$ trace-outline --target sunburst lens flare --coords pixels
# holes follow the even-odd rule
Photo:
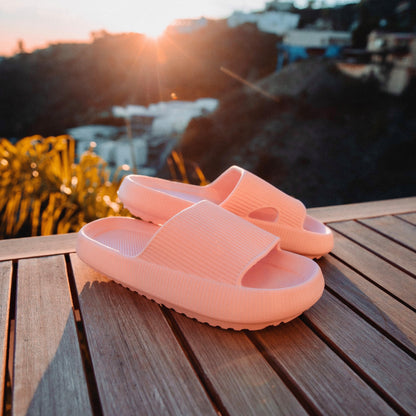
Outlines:
[[[153,40],[157,40],[163,36],[164,35],[169,24],[162,20],[158,21],[150,21],[149,19],[149,22],[145,24],[142,24],[141,31],[139,28],[139,32],[143,33],[148,39]]]
[[[149,31],[145,33],[145,36],[150,39],[153,40],[157,40],[161,37],[162,37],[165,31],[165,28],[161,29],[163,30],[158,30],[156,27],[154,30],[152,29]]]

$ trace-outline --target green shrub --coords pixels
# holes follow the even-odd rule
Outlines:
[[[32,136],[21,140],[15,145],[5,139],[0,139],[0,238],[6,238],[33,235],[46,235],[78,231],[84,224],[95,219],[111,215],[129,215],[117,198],[117,191],[122,179],[123,168],[119,168],[110,181],[110,175],[103,160],[90,150],[81,155],[79,163],[75,163],[75,141],[69,136],[48,137]]]

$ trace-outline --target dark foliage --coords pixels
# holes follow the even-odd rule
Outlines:
[[[416,191],[416,171],[414,167],[414,157],[416,138],[416,117],[412,108],[416,96],[414,86],[410,85],[403,97],[395,97],[382,93],[374,81],[363,82],[350,79],[340,74],[332,64],[321,60],[300,62],[286,68],[281,72],[270,76],[258,83],[267,92],[281,99],[278,103],[246,87],[222,97],[220,110],[208,117],[193,120],[184,135],[181,146],[184,156],[197,162],[210,181],[230,165],[235,164],[245,167],[289,193],[301,199],[309,206],[327,205],[414,195]],[[295,80],[288,88],[288,79]]]
[[[20,54],[0,62],[0,137],[18,138],[32,134],[53,135],[61,134],[68,128],[97,121],[114,105],[137,104],[145,105],[162,100],[169,100],[173,91],[179,99],[192,100],[202,97],[218,97],[238,85],[236,81],[223,73],[220,68],[225,67],[248,79],[256,80],[272,72],[276,62],[276,36],[259,32],[254,25],[248,24],[230,30],[224,21],[216,21],[192,35],[170,34],[156,42],[138,34],[109,35],[105,33],[98,37],[90,44],[57,44],[30,54]]]
[[[297,63],[278,74],[274,73],[277,55],[276,44],[280,39],[276,36],[259,32],[253,24],[246,24],[233,29],[228,28],[225,21],[215,21],[193,34],[170,34],[156,43],[138,34],[110,35],[104,32],[96,35],[90,44],[60,44],[29,54],[22,54],[0,61],[0,137],[17,138],[38,134],[46,136],[63,134],[67,128],[90,123],[115,124],[110,112],[112,105],[143,104],[170,99],[172,92],[181,100],[192,100],[203,97],[220,98],[220,108],[214,115],[192,120],[180,144],[185,156],[201,165],[208,178],[212,179],[233,163],[247,168],[311,205],[322,205],[414,195],[416,191],[416,172],[413,165],[416,137],[416,120],[413,108],[416,90],[412,83],[402,97],[394,97],[381,93],[374,79],[364,83],[343,77],[334,66],[320,60]],[[403,13],[398,8],[400,0],[363,0],[357,4],[329,9],[301,11],[301,26],[305,27],[320,17],[331,20],[335,29],[348,30],[355,23],[354,46],[363,46],[370,30],[383,28],[395,31],[414,31],[416,23],[416,0],[406,1],[409,6]],[[222,71],[221,66],[256,85],[278,100],[272,100],[250,89]]]

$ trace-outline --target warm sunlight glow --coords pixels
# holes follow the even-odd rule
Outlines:
[[[175,21],[183,16],[188,16],[189,10],[185,7],[183,9],[184,4],[163,0],[151,0],[148,4],[144,5],[140,2],[136,3],[130,3],[130,15],[126,17],[126,14],[113,16],[112,25],[128,27],[129,31],[141,33],[151,38],[155,39],[161,36],[169,25],[174,24]],[[200,17],[196,13],[196,18]]]
[[[145,35],[150,38],[155,39],[159,38],[164,32],[170,22],[163,21],[156,17],[153,21],[153,19],[143,23],[140,27],[137,28],[137,32],[141,33]]]
[[[136,32],[155,38],[162,34],[166,27],[178,19],[198,19],[202,17],[210,19],[229,17],[236,9],[244,12],[264,9],[265,0],[182,0],[178,1],[166,0],[135,1],[123,0],[74,0],[70,2],[51,0],[0,0],[0,54],[10,55],[21,50],[30,51],[37,47],[46,47],[49,42],[53,43],[69,41],[84,42],[89,40],[91,32],[104,30],[110,33],[117,33]],[[359,0],[326,0],[324,4],[343,4],[347,2],[355,2]],[[302,6],[307,5],[307,0],[294,0],[295,5]]]

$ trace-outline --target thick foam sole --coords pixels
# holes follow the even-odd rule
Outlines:
[[[293,316],[286,317],[266,322],[253,323],[231,322],[215,319],[197,313],[193,311],[182,308],[153,296],[138,290],[119,281],[112,278],[113,281],[127,289],[132,291],[158,304],[183,315],[191,319],[194,319],[203,324],[207,324],[213,327],[218,327],[225,330],[233,330],[238,331],[247,330],[254,331],[263,329],[270,326],[277,326],[283,323],[289,322],[301,315],[305,310]],[[314,303],[319,300],[320,296],[313,302]]]

